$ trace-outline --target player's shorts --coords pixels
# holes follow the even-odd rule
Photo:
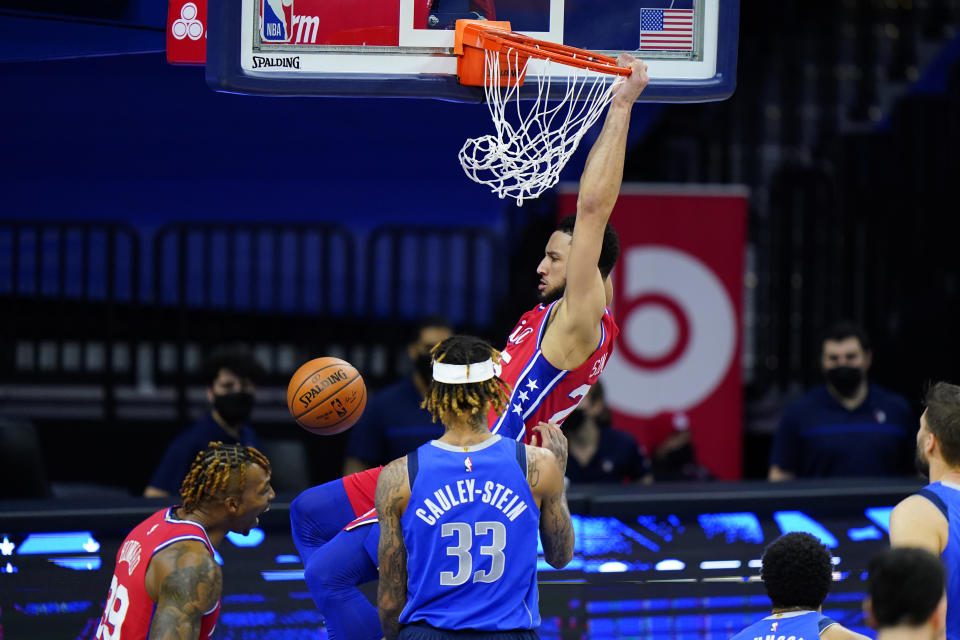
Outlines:
[[[539,636],[532,630],[492,631],[462,630],[458,631],[438,629],[421,622],[416,622],[403,627],[398,636],[400,640],[445,640],[449,639],[464,640],[538,640]]]

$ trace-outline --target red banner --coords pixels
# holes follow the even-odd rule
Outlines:
[[[620,236],[621,254],[614,272],[614,312],[620,331],[615,350],[602,377],[615,426],[631,433],[651,452],[678,431],[689,430],[697,461],[720,479],[736,479],[742,476],[742,400],[741,367],[742,302],[746,220],[748,201],[745,189],[734,187],[665,186],[624,185],[611,219]],[[576,211],[576,191],[562,191],[559,208],[564,215]]]
[[[169,0],[168,7],[167,30],[166,45],[168,62],[172,64],[185,64],[204,65],[206,61],[207,24],[207,0]]]

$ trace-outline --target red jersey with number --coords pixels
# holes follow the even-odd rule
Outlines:
[[[177,507],[169,507],[155,513],[136,527],[126,538],[117,555],[115,568],[105,609],[95,636],[96,640],[138,640],[147,638],[155,610],[156,604],[147,593],[145,583],[147,568],[154,554],[175,543],[187,541],[200,541],[214,557],[214,549],[203,527],[195,522],[177,519],[175,515]],[[199,640],[207,640],[212,634],[219,615],[220,605],[219,599],[215,606],[204,614],[201,621]]]
[[[548,306],[540,305],[524,314],[511,334],[503,351],[501,377],[513,390],[508,407],[501,416],[491,412],[488,421],[491,431],[500,435],[529,443],[533,427],[542,421],[553,421],[559,425],[576,407],[599,377],[613,350],[613,343],[619,332],[611,311],[606,309],[601,322],[601,336],[596,350],[579,368],[571,370],[559,369],[550,364],[542,354],[540,347],[551,310],[559,300]],[[347,530],[377,521],[373,498],[377,481],[382,466],[364,472],[344,477],[344,485],[357,518],[346,526]]]
[[[552,421],[559,425],[577,406],[598,378],[613,351],[613,343],[619,331],[609,307],[605,310],[601,323],[601,335],[597,348],[581,366],[572,370],[559,369],[548,362],[542,353],[541,346],[551,312],[560,301],[556,301],[547,306],[541,304],[524,314],[509,337],[502,354],[502,367],[501,378],[511,386],[512,394],[506,410],[499,416],[491,412],[489,420],[491,432],[529,443],[533,427],[540,422]]]

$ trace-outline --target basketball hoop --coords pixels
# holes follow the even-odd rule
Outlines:
[[[497,134],[468,139],[459,153],[460,163],[471,180],[489,186],[500,198],[513,197],[520,206],[525,200],[535,198],[558,182],[560,172],[576,149],[583,135],[596,121],[612,100],[614,89],[632,70],[618,66],[614,58],[586,50],[536,39],[511,31],[509,22],[457,20],[454,52],[458,55],[457,73],[462,85],[484,86],[487,105]],[[537,95],[526,114],[520,109],[519,89],[526,78],[531,57],[545,61],[543,70],[537,73]],[[552,82],[548,67],[555,62],[581,70],[568,76],[564,95],[557,104],[550,106]],[[608,82],[610,75],[616,76],[615,82]]]

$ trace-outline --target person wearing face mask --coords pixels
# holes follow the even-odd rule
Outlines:
[[[862,328],[844,321],[827,331],[822,342],[821,363],[826,383],[813,389],[790,404],[782,415],[772,446],[768,480],[777,481],[816,477],[888,476],[911,473],[913,450],[910,435],[914,420],[908,403],[903,397],[869,381],[867,376],[872,358],[868,339]]]
[[[601,382],[598,380],[573,412],[567,417],[562,426],[562,430],[568,441],[569,454],[565,471],[566,478],[572,483],[621,483],[642,482],[646,484],[653,481],[649,461],[643,449],[630,434],[620,431],[613,426]]]
[[[204,364],[202,369],[207,386],[206,393],[211,408],[200,419],[177,436],[168,447],[143,495],[147,497],[165,497],[177,495],[181,481],[198,451],[204,450],[210,442],[217,441],[257,448],[260,446],[256,433],[249,424],[255,401],[255,384],[264,374],[264,370],[249,352],[240,348],[225,348],[214,351]]]
[[[443,435],[443,426],[433,423],[431,414],[421,406],[428,386],[432,379],[430,348],[454,334],[448,320],[441,316],[428,316],[419,321],[410,336],[407,348],[411,366],[410,376],[386,387],[373,394],[360,419],[350,430],[343,475],[361,472],[403,456],[428,441]]]

